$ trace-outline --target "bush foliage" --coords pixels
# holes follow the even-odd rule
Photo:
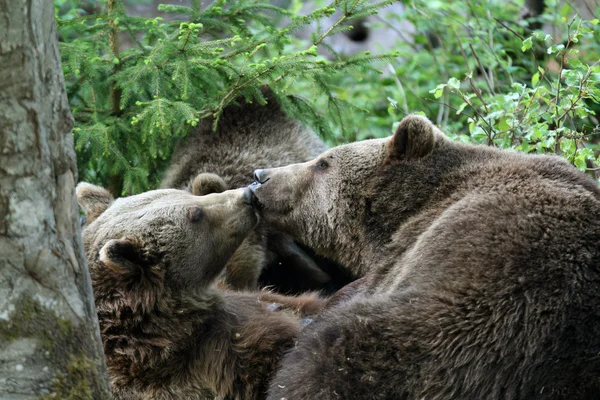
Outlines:
[[[156,186],[177,139],[185,135],[201,118],[213,118],[217,124],[222,109],[241,95],[262,102],[258,89],[263,83],[272,86],[288,112],[307,123],[332,144],[390,135],[396,122],[411,111],[424,113],[456,140],[517,149],[526,152],[557,152],[581,169],[595,174],[600,163],[596,112],[600,110],[600,31],[597,20],[583,20],[568,2],[546,1],[546,14],[527,19],[520,17],[523,1],[455,2],[406,0],[405,12],[390,20],[370,25],[375,33],[381,23],[393,27],[406,20],[416,27],[411,41],[400,31],[394,49],[380,49],[377,56],[365,53],[344,57],[334,54],[331,61],[320,55],[319,49],[328,48],[326,37],[348,30],[353,20],[375,13],[392,1],[336,0],[328,4],[317,1],[320,6],[309,15],[298,15],[300,1],[292,2],[289,8],[276,7],[264,0],[216,0],[201,8],[200,1],[194,0],[191,7],[163,5],[160,10],[170,15],[169,20],[128,16],[120,0],[88,1],[97,11],[84,11],[80,0],[55,0],[67,89],[76,122],[75,135],[81,179],[110,187],[114,194],[137,193]],[[315,25],[310,40],[302,40],[293,35],[299,29]],[[126,36],[135,46],[119,51],[118,40]],[[338,10],[331,24],[318,23]]]

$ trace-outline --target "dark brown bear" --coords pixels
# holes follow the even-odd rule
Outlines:
[[[236,103],[224,109],[215,133],[213,129],[213,121],[209,119],[201,121],[198,127],[178,145],[172,157],[173,163],[167,171],[162,183],[163,188],[187,189],[198,195],[220,192],[249,185],[253,181],[252,170],[257,167],[276,167],[311,160],[327,149],[325,145],[312,131],[305,128],[300,122],[285,115],[272,91],[264,87],[262,92],[268,103],[262,107],[257,101],[251,103],[239,98]],[[301,292],[305,290],[326,288],[336,284],[320,267],[335,276],[336,269],[329,263],[316,263],[308,249],[302,249],[288,236],[268,229],[260,225],[246,240],[234,254],[227,266],[225,278],[228,286],[234,289],[256,289],[260,273],[266,268],[261,278],[261,286],[269,285],[282,292]],[[345,283],[343,276],[340,280]]]
[[[318,311],[323,301],[310,295],[299,298],[287,298],[266,293],[247,293],[222,291],[215,288],[214,283],[232,254],[257,223],[255,212],[249,204],[251,195],[247,188],[199,197],[180,190],[158,190],[113,201],[107,190],[82,182],[77,188],[78,202],[87,213],[88,223],[83,232],[84,244],[91,276],[112,391],[117,399],[259,399],[265,397],[269,381],[284,351],[293,346],[294,340],[300,330],[299,316],[294,313],[268,311],[266,302],[277,302],[288,308],[296,308],[300,314]]]
[[[253,187],[268,221],[324,255],[342,263],[364,279],[302,333],[296,346],[288,353],[270,388],[269,399],[594,399],[600,395],[600,192],[596,184],[560,158],[525,154],[451,142],[425,118],[413,115],[403,119],[394,137],[351,144],[329,150],[313,161],[254,173],[262,185]]]

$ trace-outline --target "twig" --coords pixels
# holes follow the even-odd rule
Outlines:
[[[495,92],[492,85],[490,81],[487,73],[485,69],[473,47],[469,42],[469,48],[470,46],[472,52],[476,59],[481,70],[487,85],[490,90],[491,95],[495,95]]]
[[[458,110],[450,105],[445,103],[432,100],[433,99],[424,98],[424,100],[432,102],[440,105],[441,106],[443,105],[452,110],[458,112]],[[476,109],[472,107],[472,105],[467,102],[471,108],[475,113],[480,118],[486,123],[492,132],[494,132],[493,128],[479,113]],[[489,144],[495,147],[495,143],[493,142],[493,138],[490,133],[485,129],[482,126],[482,129],[486,135],[488,139]],[[468,117],[472,117],[462,112],[460,113],[467,116]]]
[[[401,82],[398,78],[396,74],[396,72],[394,68],[389,62],[387,66],[392,75],[401,94],[403,99],[402,106],[404,113],[407,114],[409,113],[406,96]]]
[[[495,21],[508,30],[520,39],[521,41],[525,40],[520,34],[512,29],[497,18],[495,17],[493,17]]]

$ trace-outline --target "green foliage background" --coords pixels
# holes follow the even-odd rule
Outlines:
[[[381,49],[380,55],[358,54],[348,57],[337,55],[330,61],[320,55],[328,36],[350,29],[353,20],[376,12],[392,1],[341,0],[325,3],[309,15],[297,15],[301,4],[296,0],[285,10],[261,0],[216,0],[202,8],[199,1],[192,1],[193,7],[161,6],[161,10],[172,15],[169,21],[128,16],[119,0],[104,2],[55,0],[67,90],[76,121],[75,138],[81,179],[109,187],[114,194],[137,193],[157,186],[177,139],[185,135],[202,118],[218,119],[223,108],[240,95],[263,102],[258,88],[264,83],[273,87],[289,113],[309,124],[331,144],[390,135],[396,122],[410,112],[423,112],[455,140],[518,149],[527,152],[558,152],[582,170],[595,175],[600,164],[598,138],[600,134],[596,113],[600,110],[600,32],[597,19],[582,20],[569,2],[546,1],[548,13],[527,21],[519,17],[524,1],[405,1],[406,12],[386,22],[393,27],[408,19],[417,29],[412,42],[399,39],[394,49]],[[318,24],[309,41],[299,39],[291,34],[312,23]],[[116,48],[115,37],[128,36],[136,45],[122,52]],[[329,26],[319,22],[335,11],[339,12]],[[535,29],[542,24],[553,29],[552,36]],[[594,15],[600,15],[598,3]]]

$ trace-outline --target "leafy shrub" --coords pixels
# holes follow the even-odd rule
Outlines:
[[[348,90],[347,100],[372,111],[365,120],[355,119],[351,125],[356,129],[354,139],[389,135],[394,123],[410,112],[422,112],[443,128],[453,139],[531,152],[561,154],[580,169],[595,174],[600,164],[598,138],[600,134],[596,112],[600,111],[600,33],[597,20],[584,21],[570,5],[552,1],[545,2],[548,13],[527,21],[518,18],[524,2],[491,1],[487,2],[465,1],[457,2],[415,1],[402,18],[412,21],[417,31],[412,44],[399,40],[397,48],[401,61],[377,67],[391,72],[386,75],[367,75],[360,81],[360,90],[355,86]],[[543,24],[554,31],[553,36],[530,28],[536,24]],[[344,79],[361,79],[356,76]]]
[[[584,21],[579,17],[571,15],[572,9],[564,8],[562,19],[553,22],[565,31],[557,37],[538,31],[526,35],[523,29],[512,29],[504,33],[511,36],[510,43],[521,48],[504,47],[504,53],[511,57],[497,57],[497,64],[494,69],[480,68],[483,73],[478,85],[474,80],[472,68],[460,81],[456,76],[432,90],[436,98],[443,97],[445,88],[449,95],[461,100],[455,113],[467,118],[470,134],[461,136],[463,140],[487,144],[529,152],[561,154],[581,170],[595,171],[600,162],[595,150],[600,148],[593,141],[593,136],[600,134],[598,120],[595,116],[600,100],[600,54],[598,20]],[[513,63],[513,59],[520,49],[523,53],[523,60],[520,65]],[[579,47],[589,47],[593,44],[590,52],[580,53]],[[504,72],[494,76],[494,70]],[[543,57],[538,50],[543,50]],[[502,54],[495,50],[496,55]]]

